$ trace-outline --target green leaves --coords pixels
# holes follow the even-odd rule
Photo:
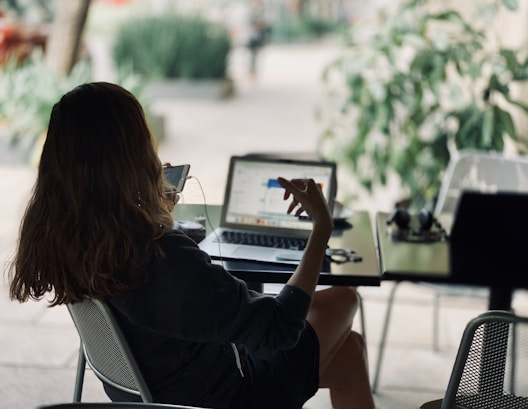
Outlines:
[[[516,141],[517,137],[513,121],[510,113],[495,105],[489,105],[484,108],[480,108],[476,105],[472,105],[463,110],[456,112],[452,112],[451,115],[456,118],[459,123],[459,127],[454,136],[454,140],[457,148],[462,149],[469,148],[473,149],[502,151],[504,147],[504,138],[507,135]]]
[[[503,5],[511,11],[517,11],[519,6],[518,1],[519,0],[502,0]]]
[[[46,66],[44,55],[40,51],[36,51],[21,65],[14,59],[5,64],[0,71],[0,120],[4,124],[10,144],[21,150],[27,161],[31,160],[33,156],[39,155],[39,138],[43,137],[47,129],[53,105],[67,92],[81,84],[93,81],[91,67],[89,61],[82,60],[77,63],[66,78],[55,73]],[[138,77],[118,68],[116,82],[130,91],[141,100],[142,85]],[[142,100],[145,109],[148,105]]]
[[[76,86],[89,81],[91,77],[90,67],[84,62],[79,62],[67,77],[58,76],[46,67],[43,53],[36,52],[21,65],[14,59],[7,63],[0,72],[0,120],[5,121],[10,142],[13,146],[18,145],[28,159],[32,152],[37,139],[46,131],[52,108],[62,95]]]
[[[330,112],[324,144],[330,157],[349,165],[360,182],[368,189],[387,182],[389,174],[395,172],[400,176],[403,187],[416,202],[429,200],[435,195],[440,185],[443,173],[450,159],[450,148],[463,149],[503,150],[506,139],[519,140],[511,112],[513,108],[528,115],[528,104],[514,98],[511,91],[515,84],[528,81],[528,57],[516,50],[505,48],[490,49],[488,40],[489,26],[501,6],[510,11],[518,10],[518,0],[499,0],[480,7],[480,20],[469,20],[455,10],[447,9],[440,12],[430,12],[438,6],[430,0],[404,0],[389,15],[391,8],[384,10],[377,27],[367,26],[368,36],[357,32],[361,27],[353,28],[346,49],[340,57],[339,64],[332,65],[332,98],[340,99],[338,112]],[[332,110],[334,105],[328,104],[327,109]]]

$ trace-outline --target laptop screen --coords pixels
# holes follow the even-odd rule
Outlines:
[[[291,200],[283,200],[284,190],[277,181],[277,177],[281,176],[287,179],[312,178],[321,186],[324,195],[332,210],[336,189],[336,183],[335,164],[326,162],[314,162],[293,160],[232,157],[227,181],[222,218],[224,226],[239,228],[248,228],[253,230],[257,227],[263,230],[271,230],[282,229],[296,231],[311,231],[312,223],[304,214],[298,217],[286,213]]]

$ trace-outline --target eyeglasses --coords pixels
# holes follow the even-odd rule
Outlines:
[[[362,261],[362,257],[356,254],[356,250],[352,249],[340,248],[328,248],[325,252],[326,256],[330,259],[331,262],[338,264],[343,264],[349,262],[358,262]]]
[[[175,205],[176,204],[179,202],[180,198],[180,192],[176,191],[167,191],[166,190],[165,195],[167,199],[172,201]]]

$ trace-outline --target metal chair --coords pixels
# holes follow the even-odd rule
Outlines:
[[[106,303],[98,300],[86,298],[83,302],[66,305],[81,339],[75,385],[73,403],[48,407],[44,409],[110,409],[115,407],[125,409],[140,408],[149,409],[160,408],[189,409],[204,409],[192,406],[154,404],[152,394],[147,384],[112,311]],[[82,393],[86,363],[90,366],[96,376],[103,382],[113,386],[122,391],[138,396],[144,403],[81,403]]]
[[[463,334],[448,385],[443,399],[428,402],[422,405],[420,409],[479,409],[494,408],[523,409],[528,408],[528,356],[526,352],[528,348],[528,317],[520,317],[505,311],[488,311],[471,320],[467,325]]]
[[[123,391],[140,397],[143,402],[153,402],[152,394],[145,380],[110,308],[104,302],[86,298],[84,302],[66,305],[73,320],[81,340],[73,401],[77,403],[81,401],[86,363],[90,366],[96,376],[102,381]]]
[[[463,150],[449,164],[444,177],[433,214],[449,232],[461,192],[465,190],[474,190],[482,192],[496,192],[500,191],[519,192],[528,192],[528,157],[507,157],[499,153],[485,151]],[[444,296],[464,296],[483,299],[488,298],[488,289],[484,287],[443,285],[427,283],[416,283],[431,289],[434,295],[433,312],[433,350],[439,351],[438,337],[440,298]],[[372,385],[372,391],[376,394],[381,375],[381,370],[395,294],[400,282],[395,282],[388,299],[386,312],[378,351],[378,355]]]

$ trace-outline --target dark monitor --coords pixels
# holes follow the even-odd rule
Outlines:
[[[474,283],[498,287],[528,288],[528,193],[501,192],[497,193],[486,193],[465,191],[460,197],[449,239],[450,247],[450,265],[452,276],[461,282]]]

